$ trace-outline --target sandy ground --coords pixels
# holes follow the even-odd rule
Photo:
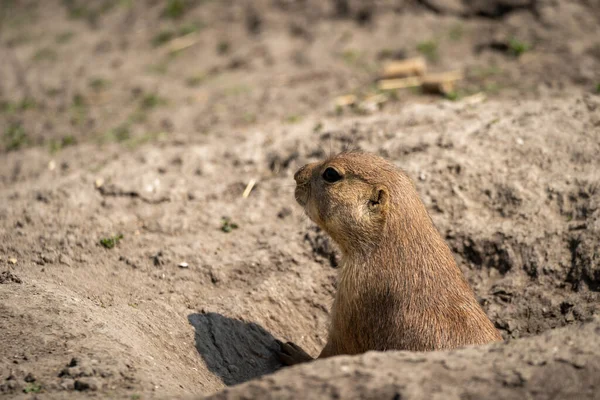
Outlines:
[[[274,339],[293,340],[315,355],[324,344],[339,255],[329,239],[305,217],[293,201],[293,174],[299,166],[347,148],[369,150],[391,159],[414,177],[420,194],[490,318],[510,343],[496,350],[472,349],[460,354],[433,353],[427,362],[512,353],[533,354],[548,343],[564,343],[582,354],[598,344],[585,338],[597,333],[600,293],[600,78],[600,38],[592,33],[600,22],[600,3],[592,1],[373,1],[369,2],[271,1],[22,1],[1,2],[0,39],[0,395],[15,398],[154,398],[203,396],[278,370]],[[450,100],[409,89],[387,96],[382,106],[335,107],[335,97],[354,93],[361,99],[372,93],[377,70],[388,59],[424,55],[433,71],[462,70],[466,77]],[[284,370],[255,387],[290,382],[289,393],[337,363],[301,367],[294,389],[294,372]],[[411,356],[400,353],[339,360],[364,366],[387,365],[412,369]],[[590,397],[590,386],[572,386],[565,378],[566,393]],[[590,364],[576,363],[579,375],[598,370]],[[369,387],[385,384],[385,367]],[[502,376],[503,357],[488,373]],[[423,379],[417,369],[403,388]],[[403,398],[418,398],[424,392],[406,392]],[[248,197],[242,196],[250,181],[256,182]],[[318,397],[335,397],[336,393],[324,391]]]

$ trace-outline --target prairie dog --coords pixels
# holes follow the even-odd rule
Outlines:
[[[340,247],[342,254],[337,291],[331,312],[331,323],[327,343],[318,358],[346,354],[351,355],[373,350],[379,351],[394,350],[427,351],[453,348],[502,340],[501,336],[478,303],[472,290],[458,267],[448,246],[434,225],[410,178],[393,164],[376,155],[358,152],[345,152],[323,161],[305,165],[297,171],[294,177],[296,184],[295,197],[310,218],[326,232]],[[284,364],[291,365],[311,360],[310,356],[294,343],[280,343],[279,357]]]

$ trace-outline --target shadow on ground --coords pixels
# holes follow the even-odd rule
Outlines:
[[[209,370],[221,378],[226,385],[235,385],[278,370],[281,366],[274,353],[278,348],[273,336],[259,325],[229,318],[217,313],[195,314],[188,315],[188,320],[195,329],[195,345],[198,351],[203,358]]]

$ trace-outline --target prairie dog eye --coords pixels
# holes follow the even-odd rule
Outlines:
[[[339,172],[335,169],[331,167],[327,167],[329,168],[326,168],[322,175],[323,179],[327,182],[329,183],[333,183],[338,181],[342,179],[342,177]]]

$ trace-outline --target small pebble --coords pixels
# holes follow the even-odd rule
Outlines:
[[[60,384],[60,387],[65,390],[73,390],[75,386],[75,382],[73,379],[69,378],[65,379],[64,378]]]
[[[59,263],[64,264],[68,266],[71,266],[73,262],[69,256],[65,254],[60,254],[59,257]]]
[[[182,262],[177,265],[181,268],[188,268],[188,266],[189,266],[187,262]]]
[[[283,219],[287,217],[292,214],[292,210],[288,207],[284,207],[279,211],[278,215],[277,213],[278,218]]]
[[[16,264],[17,263],[17,259],[16,258],[12,258],[12,257],[8,259],[8,262],[12,264]]]

